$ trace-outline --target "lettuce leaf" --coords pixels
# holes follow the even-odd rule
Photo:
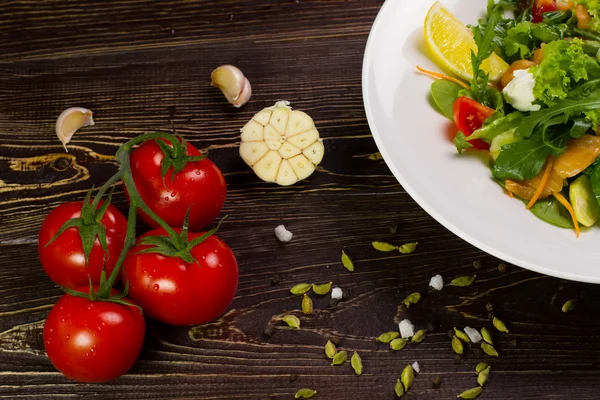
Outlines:
[[[512,28],[508,29],[506,37],[504,40],[504,49],[506,56],[512,59],[527,59],[531,57],[535,49],[539,47],[541,43],[549,43],[558,40],[563,39],[566,29],[566,25],[553,25],[545,23],[539,23],[535,24],[529,21],[525,21],[519,23]]]
[[[592,58],[583,51],[583,41],[579,39],[568,40],[558,40],[548,43],[543,50],[543,61],[538,65],[531,68],[530,71],[533,75],[536,81],[534,89],[534,95],[536,99],[550,106],[554,105],[559,101],[567,98],[569,92],[576,83],[588,81],[588,80],[600,78],[600,66],[595,58]]]

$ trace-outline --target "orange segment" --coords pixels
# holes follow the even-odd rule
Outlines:
[[[473,75],[471,60],[471,49],[476,52],[477,48],[471,30],[463,24],[449,11],[436,1],[429,10],[424,23],[424,32],[425,40],[437,64],[466,80],[472,79]],[[481,69],[490,74],[490,81],[498,81],[502,73],[508,69],[509,65],[499,56],[494,53],[488,58],[482,62]]]
[[[567,149],[564,153],[557,157],[554,163],[554,170],[559,177],[564,179],[575,176],[591,165],[600,154],[600,137],[587,134],[580,138],[568,140]]]
[[[544,177],[545,167],[540,173],[530,180],[525,180],[521,182],[509,179],[505,180],[505,186],[508,191],[513,193],[520,198],[526,200],[530,200],[536,193],[536,191],[540,186]],[[538,199],[542,199],[562,190],[563,184],[563,180],[553,168],[549,173],[544,186],[538,198]]]

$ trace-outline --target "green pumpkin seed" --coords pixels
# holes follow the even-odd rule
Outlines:
[[[347,254],[342,249],[342,252],[341,261],[343,265],[348,271],[353,272],[354,270],[354,266],[351,260]]]
[[[363,366],[361,358],[357,352],[354,352],[353,356],[351,358],[351,365],[357,375],[361,375],[363,371]]]
[[[418,303],[421,298],[421,294],[417,292],[415,292],[406,297],[403,301],[403,302],[407,308],[410,308],[411,304],[415,304]]]
[[[376,340],[383,343],[389,343],[400,336],[400,333],[396,331],[392,331],[381,334]]]
[[[470,286],[474,281],[476,277],[476,275],[471,275],[473,276],[464,276],[458,277],[454,279],[450,282],[450,285],[453,286],[463,287]]]
[[[321,285],[314,284],[312,285],[312,289],[315,294],[320,295],[324,295],[330,292],[332,286],[332,282],[327,282],[329,283],[319,284]]]
[[[402,350],[406,345],[408,341],[408,339],[402,338],[396,338],[390,342],[390,349],[397,351]]]
[[[425,339],[427,330],[425,329],[423,329],[418,331],[412,336],[411,341],[411,342],[417,344],[421,342]]]
[[[296,316],[292,315],[287,315],[282,318],[282,319],[287,325],[295,329],[299,329],[300,327],[300,321]]]
[[[336,353],[337,353],[337,349],[335,345],[329,339],[325,346],[325,353],[328,358],[333,359]]]
[[[493,326],[499,331],[505,333],[509,333],[509,332],[506,326],[501,320],[496,317],[494,317],[492,323],[493,321]]]
[[[411,387],[414,381],[414,371],[411,365],[407,365],[403,370],[401,374],[401,381],[404,386],[404,388],[405,388],[407,392]]]
[[[455,327],[454,326],[454,330],[456,337],[466,343],[468,343],[470,342],[470,338],[469,337],[466,333],[461,330],[460,330]]]
[[[399,378],[394,388],[395,393],[398,398],[400,398],[405,394],[405,390],[403,385]]]
[[[482,373],[481,372],[489,367],[490,366],[486,363],[482,362],[476,366],[476,374]]]
[[[482,387],[478,386],[478,387],[473,388],[465,391],[457,396],[458,397],[456,398],[469,400],[470,399],[474,399],[481,394],[482,391]]]
[[[418,242],[413,242],[415,243],[407,243],[400,246],[399,245],[399,249],[400,253],[405,254],[409,254],[413,253],[416,249],[418,244]]]
[[[337,366],[341,365],[346,362],[347,358],[347,352],[342,350],[342,351],[336,353],[332,360],[331,366]]]
[[[481,335],[485,342],[490,343],[488,344],[493,344],[493,340],[491,332],[486,328],[484,326],[480,331]]]
[[[490,344],[486,343],[482,343],[481,346],[481,347],[485,354],[486,354],[490,356],[498,357],[498,354],[495,348]]]
[[[577,299],[571,299],[564,303],[564,304],[562,307],[562,312],[565,313],[566,313],[574,309],[576,305],[577,301]]]
[[[295,395],[295,399],[309,399],[316,395],[317,392],[315,390],[308,388],[304,388],[299,390],[298,390]]]
[[[299,283],[291,288],[290,291],[293,294],[298,295],[307,293],[311,288],[311,284],[305,283]]]
[[[302,313],[306,316],[308,316],[312,314],[313,308],[313,303],[311,298],[306,294],[304,294],[301,305]]]
[[[477,379],[477,383],[482,387],[484,386],[488,379],[490,371],[490,367],[488,365],[488,367],[479,373]]]
[[[453,336],[451,343],[451,344],[453,351],[457,354],[463,354],[464,350],[464,348],[463,344],[459,339],[457,336]]]
[[[398,249],[398,247],[388,243],[376,241],[375,240],[372,244],[373,248],[379,251],[386,252],[388,252],[393,251]]]

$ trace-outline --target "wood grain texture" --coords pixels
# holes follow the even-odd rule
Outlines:
[[[394,399],[393,387],[404,365],[418,361],[422,369],[406,399],[450,399],[475,384],[474,366],[485,359],[493,368],[481,399],[597,399],[600,374],[600,288],[551,278],[510,266],[504,274],[497,269],[500,262],[458,239],[421,210],[397,183],[379,156],[368,128],[362,105],[360,73],[366,37],[382,1],[339,0],[99,1],[35,1],[13,0],[0,3],[0,330],[0,399],[291,399],[299,387],[318,389],[317,399]],[[47,279],[37,260],[36,233],[47,212],[61,202],[80,199],[92,185],[101,185],[116,169],[114,154],[119,144],[141,133],[172,128],[199,147],[205,149],[226,175],[229,192],[223,213],[229,215],[219,234],[233,249],[240,263],[240,285],[232,306],[218,321],[202,327],[176,328],[149,321],[144,350],[131,372],[110,384],[84,385],[69,381],[54,369],[44,354],[41,332],[45,316],[62,292]],[[260,182],[237,155],[239,129],[256,111],[283,98],[312,115],[325,141],[326,156],[318,171],[308,180],[287,189]],[[509,325],[510,335],[494,335],[500,358],[491,360],[473,348],[462,360],[454,357],[447,332],[455,326],[492,327],[486,306]],[[300,297],[289,295],[289,288],[297,282],[331,282],[342,287],[349,297],[333,307],[327,298],[313,296],[315,312],[303,318],[301,330],[290,330],[273,319],[288,312],[300,316]],[[232,109],[209,83],[210,70],[225,62],[239,66],[252,81],[253,101],[240,110]],[[62,110],[73,105],[92,108],[97,125],[78,131],[66,154],[54,134],[54,122]],[[419,328],[434,327],[423,343],[393,353],[374,339],[382,332],[395,329],[400,319],[409,318]],[[327,339],[339,337],[340,348],[361,353],[366,371],[357,378],[349,366],[331,367],[322,350]],[[429,278],[439,272],[448,281],[456,276],[477,273],[477,281],[468,288],[447,287],[439,293],[428,290]],[[381,253],[371,248],[372,240],[421,243],[415,254]],[[282,222],[294,233],[293,241],[282,246],[273,235],[273,228]],[[425,294],[420,303],[408,309],[398,305],[414,290]],[[353,258],[357,270],[350,274],[339,263],[342,248]],[[568,298],[579,298],[577,308],[567,315],[559,309]],[[124,212],[127,206],[119,186],[114,204]],[[431,387],[435,375],[443,379],[440,389]],[[269,323],[275,328],[272,337],[263,333]],[[476,259],[483,263],[478,271],[472,265]]]

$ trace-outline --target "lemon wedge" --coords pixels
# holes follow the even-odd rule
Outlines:
[[[464,25],[449,11],[436,1],[428,12],[424,24],[424,36],[435,62],[440,66],[466,80],[471,80],[473,76],[471,61],[471,50],[477,51],[477,47],[470,29]],[[510,67],[498,54],[493,53],[490,57],[482,62],[481,69],[488,73],[492,82],[498,81],[503,73]]]

